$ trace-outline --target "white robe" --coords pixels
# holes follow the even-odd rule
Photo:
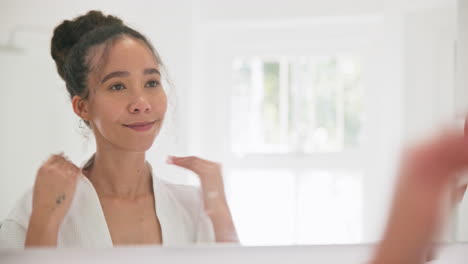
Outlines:
[[[215,241],[212,222],[205,212],[199,189],[190,186],[171,184],[153,176],[153,185],[156,214],[159,220],[162,234],[163,246],[186,245],[200,243],[211,243]],[[76,190],[71,206],[60,227],[58,235],[57,247],[65,247],[104,248],[113,246],[110,234],[98,196],[92,184],[82,173],[77,183]],[[32,208],[32,188],[22,197],[6,219],[0,223],[0,249],[9,248],[24,248],[25,239]]]

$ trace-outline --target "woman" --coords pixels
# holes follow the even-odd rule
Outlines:
[[[53,155],[39,168],[33,190],[25,195],[0,228],[0,247],[7,248],[38,247],[109,247],[117,245],[153,244],[174,245],[213,242],[238,242],[237,235],[225,197],[221,169],[218,164],[195,157],[169,157],[168,163],[191,170],[199,176],[201,183],[201,192],[192,187],[169,184],[155,177],[149,163],[145,161],[145,152],[151,147],[163,124],[167,105],[166,94],[161,83],[161,59],[148,40],[138,32],[128,27],[117,17],[104,15],[96,10],[70,21],[66,20],[55,29],[51,45],[51,52],[59,74],[65,82],[72,102],[73,110],[93,132],[96,140],[96,152],[83,168],[77,167],[62,154]]]

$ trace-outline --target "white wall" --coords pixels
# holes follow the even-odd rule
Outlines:
[[[331,17],[346,16],[369,15],[382,14],[389,11],[395,11],[399,12],[404,11],[435,7],[449,3],[454,3],[454,0],[413,0],[409,1],[405,0],[355,0],[351,1],[341,0],[330,0],[326,1],[318,0],[307,0],[309,1],[297,0],[282,1],[276,0],[257,0],[253,1],[249,0],[228,1],[206,0],[197,0],[200,4],[199,10],[201,21],[246,21],[261,20],[265,21],[298,19],[305,18]]]
[[[371,14],[380,13],[383,9],[384,0],[356,0],[352,1],[334,0],[323,1],[319,0],[313,0],[303,1],[299,0],[281,1],[258,0],[254,1],[242,0],[232,1],[200,0],[200,16],[203,21],[263,20],[285,20],[303,18],[337,16],[343,16]]]
[[[464,115],[468,110],[468,89],[466,89],[468,82],[468,74],[466,74],[468,71],[468,1],[464,0],[459,0],[459,10],[458,23],[459,31],[458,29],[457,56],[457,70],[456,68],[457,76],[456,82],[457,92],[456,104],[457,108],[457,114]]]
[[[411,11],[405,14],[405,27],[404,31],[405,43],[405,108],[405,139],[410,141],[426,134],[434,128],[439,126],[441,122],[448,121],[454,117],[455,110],[454,106],[454,88],[455,44],[457,34],[456,19],[456,9],[452,6],[447,6],[443,8]]]
[[[339,264],[348,263],[352,264],[363,263],[368,263],[375,248],[371,245],[338,245],[327,246],[321,245],[319,246],[273,247],[244,247],[224,246],[212,248],[208,247],[175,248],[169,247],[122,247],[103,250],[78,249],[66,250],[45,249],[22,251],[12,251],[4,254],[6,259],[5,263],[14,264],[34,263],[39,264],[62,264],[65,258],[69,264],[84,263],[120,264],[127,263],[160,263],[183,264],[187,263],[200,264],[216,264],[220,263],[231,264],[243,263],[247,264],[256,263],[283,264],[286,259],[292,263],[299,264],[314,263]],[[443,247],[436,260],[429,262],[433,264],[461,264],[466,263],[467,244],[452,244]],[[72,250],[73,258],[69,257]]]

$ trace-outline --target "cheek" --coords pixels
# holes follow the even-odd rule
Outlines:
[[[162,91],[157,97],[153,104],[154,106],[155,112],[159,113],[159,114],[163,115],[166,113],[167,109],[167,98],[166,94],[163,89]]]
[[[93,116],[96,121],[102,124],[105,123],[118,121],[122,113],[121,112],[125,110],[125,106],[124,106],[117,100],[110,100],[106,98],[101,98],[97,97],[94,106]]]

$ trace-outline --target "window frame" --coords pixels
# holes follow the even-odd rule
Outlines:
[[[394,130],[382,129],[382,121],[379,117],[388,117],[393,106],[399,107],[400,91],[390,91],[386,85],[379,86],[381,80],[392,76],[388,70],[376,70],[396,53],[384,53],[389,47],[384,44],[385,23],[381,17],[374,18],[352,21],[304,22],[283,24],[207,23],[200,25],[195,41],[194,72],[195,100],[201,103],[192,106],[191,117],[193,121],[189,136],[190,150],[207,158],[223,162],[225,175],[234,170],[267,170],[288,169],[297,175],[308,170],[351,171],[361,171],[363,175],[364,195],[365,204],[363,208],[375,203],[367,200],[377,192],[370,187],[378,180],[372,178],[372,174],[378,173],[377,167],[382,165],[391,154],[379,156],[374,154],[384,149],[398,149],[402,131],[402,116],[396,116],[388,123]],[[231,81],[232,60],[237,57],[318,56],[339,54],[360,56],[363,64],[364,100],[364,111],[368,122],[364,126],[364,132],[367,138],[360,148],[334,153],[322,153],[302,154],[298,153],[256,154],[237,155],[230,152],[230,117],[231,85]],[[371,241],[375,231],[363,229],[363,241]],[[373,209],[371,213],[363,212],[364,221],[361,226],[369,225],[366,221],[368,215],[384,214],[380,211]],[[229,176],[225,180],[227,196],[231,195],[229,191]],[[376,144],[372,143],[385,141],[387,138],[388,143]],[[401,72],[396,70],[395,74],[400,77]],[[387,169],[393,173],[388,166],[382,166]]]

